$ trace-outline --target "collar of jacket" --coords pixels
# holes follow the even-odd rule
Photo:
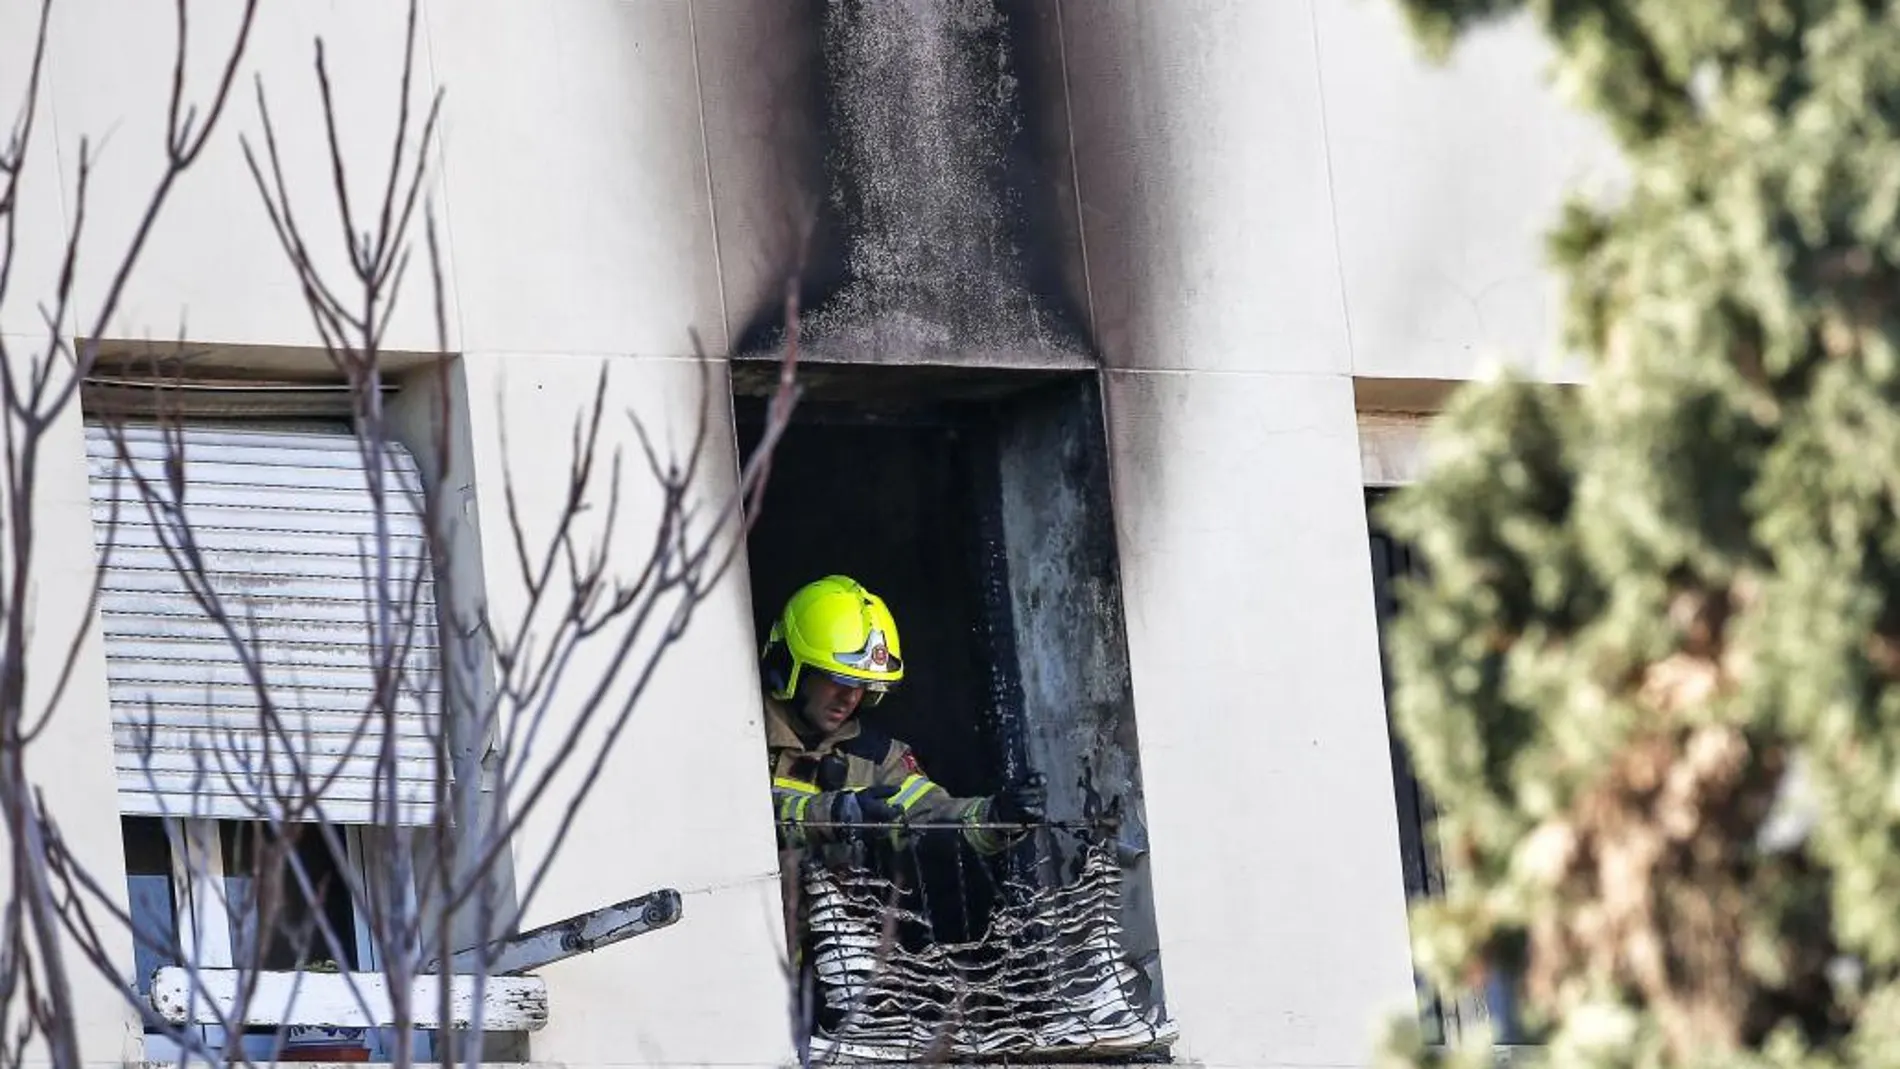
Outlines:
[[[831,734],[814,746],[808,747],[792,726],[792,712],[788,704],[768,697],[765,702],[765,721],[768,749],[776,751],[785,749],[808,750],[817,753],[828,752],[860,734],[861,727],[858,717],[854,715]]]

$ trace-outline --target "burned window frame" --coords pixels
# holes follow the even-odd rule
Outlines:
[[[1071,891],[1106,862],[1116,873],[1108,924],[1138,934],[1118,937],[1117,981],[1124,992],[1136,992],[1164,1026],[1159,1044],[1124,1052],[1090,1054],[1095,1061],[1151,1061],[1166,1054],[1177,1038],[1161,985],[1160,948],[1147,887],[1147,849],[1125,623],[1121,615],[1120,568],[1109,478],[1106,416],[1099,370],[807,363],[799,365],[804,395],[774,458],[774,483],[784,471],[800,424],[847,424],[866,428],[893,427],[954,436],[957,476],[969,501],[965,571],[973,594],[968,630],[985,650],[972,691],[989,704],[983,749],[991,773],[952,787],[993,789],[1022,769],[1037,767],[1051,777],[1051,816],[1074,817],[1070,828],[1037,832],[1052,839],[1097,822],[1116,831],[1099,848],[1020,845],[1001,866],[1008,879],[1056,894]],[[1038,734],[1032,722],[1052,716],[1049,697],[1087,667],[1067,666],[1053,677],[1034,678],[1017,637],[1034,620],[1063,620],[1069,596],[1085,593],[1110,607],[1095,629],[1071,627],[1057,647],[1089,647],[1090,655],[1116,661],[1124,698],[1078,713],[1065,700],[1062,717],[1096,716],[1123,729],[1092,733],[1130,751],[1124,755],[1096,755],[1099,767],[1081,776]],[[748,454],[778,368],[737,359],[732,366],[734,416],[741,463]],[[1055,553],[1089,576],[1071,590],[1029,589],[1023,554]],[[1055,506],[1077,521],[1049,550],[1022,503],[1049,500],[1048,481],[1060,481],[1070,498]],[[755,626],[764,628],[789,590],[760,590],[756,545],[747,562],[754,581]],[[981,1060],[1074,1057],[1073,1052],[985,1049]],[[922,652],[906,630],[906,660],[915,666]],[[799,888],[803,876],[787,867],[787,888]],[[1094,777],[1125,775],[1120,788]],[[796,922],[797,899],[788,897],[788,918]],[[903,627],[906,606],[891,604]],[[858,575],[875,592],[886,595],[870,577]],[[919,751],[928,771],[932,754]]]

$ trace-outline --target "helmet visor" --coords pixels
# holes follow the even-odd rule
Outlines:
[[[834,652],[830,657],[836,666],[853,671],[895,676],[901,675],[903,668],[902,660],[888,645],[883,630],[872,628],[864,645],[859,651]],[[867,680],[857,679],[857,683],[864,684]]]
[[[818,674],[840,686],[880,694],[887,693],[895,689],[895,684],[888,681],[857,678],[821,670]]]

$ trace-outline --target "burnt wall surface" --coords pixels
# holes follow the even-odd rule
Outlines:
[[[1025,102],[1025,88],[1041,96],[1059,90],[1060,78],[1037,67],[1036,22],[1015,5],[986,0],[829,0],[819,12],[826,197],[817,256],[807,262],[806,275],[831,284],[806,311],[802,328],[807,354],[822,360],[1081,367],[1089,363],[1076,316],[1062,295],[1061,253],[1040,119],[1050,110]],[[774,311],[741,349],[761,354],[774,350],[779,327]]]
[[[1123,904],[1124,950],[1159,989],[1158,940],[1152,902],[1138,742],[1125,633],[1100,393],[1092,376],[1041,388],[1011,405],[998,433],[1001,508],[1009,566],[1009,589],[1021,675],[1023,738],[1029,764],[1049,775],[1051,817],[1059,821],[1117,817],[1126,879]],[[1068,850],[1067,864],[1077,864],[1077,852]]]

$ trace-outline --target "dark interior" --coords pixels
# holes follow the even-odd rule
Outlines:
[[[778,445],[762,504],[748,542],[756,643],[761,647],[773,619],[798,586],[828,574],[849,574],[885,599],[898,624],[907,675],[902,687],[863,715],[911,746],[925,773],[955,796],[987,795],[999,787],[1007,749],[1020,746],[1020,692],[1011,687],[1018,670],[1008,636],[1006,562],[999,542],[994,427],[981,403],[877,411],[849,402],[804,402]],[[905,930],[904,939],[956,943],[978,938],[987,924],[1007,859],[981,859],[952,832],[920,836],[890,874],[911,889],[910,905],[930,918],[930,931]],[[750,457],[763,431],[757,410],[741,404],[737,412],[741,455]]]
[[[1101,393],[1094,376],[1050,369],[1026,371],[982,365],[874,364],[802,359],[796,371],[801,394],[779,444],[747,547],[756,641],[761,647],[774,617],[798,586],[832,572],[852,575],[888,600],[900,629],[908,677],[899,691],[865,716],[912,746],[927,773],[962,797],[992,793],[1012,776],[1034,770],[1048,777],[1050,827],[1041,828],[998,857],[979,858],[955,832],[916,835],[901,856],[861,862],[904,886],[898,932],[905,946],[952,944],[959,965],[979,970],[1002,944],[981,941],[997,905],[1021,893],[1003,882],[1045,886],[1072,880],[1085,842],[1100,845],[1091,820],[1112,811],[1130,823],[1106,834],[1140,847],[1122,857],[1121,941],[1159,998],[1161,983],[1146,856],[1137,743],[1122,618]],[[738,359],[732,363],[733,409],[741,458],[752,460],[779,369],[774,361]]]
[[[848,574],[885,599],[898,624],[907,676],[901,687],[865,716],[912,747],[928,775],[956,795],[984,794],[996,788],[1000,753],[986,694],[992,659],[981,623],[978,516],[985,507],[972,429],[939,423],[920,425],[801,421],[787,430],[777,450],[759,515],[748,541],[756,638],[761,646],[775,616],[798,586],[828,574]],[[740,448],[749,456],[760,435],[758,423],[740,425]]]

